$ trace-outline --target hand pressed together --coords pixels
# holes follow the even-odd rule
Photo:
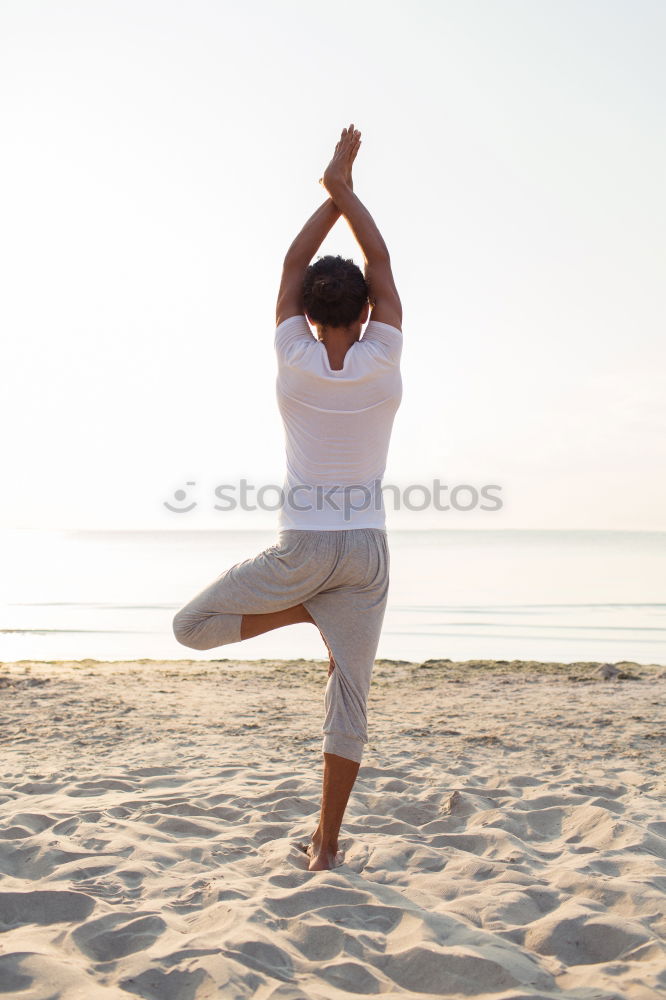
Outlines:
[[[341,185],[349,187],[353,190],[352,171],[352,166],[361,144],[360,131],[355,129],[352,122],[348,128],[343,129],[332,158],[319,181],[330,194]]]

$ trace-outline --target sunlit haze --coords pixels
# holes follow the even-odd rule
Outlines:
[[[257,512],[234,521],[213,509],[215,485],[246,479],[258,485],[281,482],[283,437],[275,400],[274,310],[283,256],[292,238],[326,195],[318,182],[342,127],[353,121],[364,136],[355,169],[355,190],[375,217],[387,241],[404,310],[403,403],[397,416],[386,479],[394,484],[499,484],[505,505],[498,511],[389,513],[389,523],[418,527],[666,529],[663,249],[666,165],[663,126],[666,8],[658,2],[341,2],[331,4],[187,2],[41,3],[5,0],[0,17],[2,208],[3,449],[6,478],[0,501],[4,527],[182,528],[271,525],[276,514]],[[340,221],[320,251],[361,257],[345,222]],[[163,504],[186,485],[199,506],[189,514],[170,514]]]

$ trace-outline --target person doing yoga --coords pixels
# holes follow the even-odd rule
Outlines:
[[[401,400],[402,309],[386,245],[370,213],[353,191],[352,167],[362,141],[353,124],[344,129],[320,181],[329,196],[307,221],[285,254],[276,312],[277,398],[286,438],[286,468],[277,544],[226,570],[174,616],[174,634],[181,644],[199,650],[213,649],[295,623],[310,622],[318,628],[328,650],[329,666],[323,729],[323,793],[318,825],[306,849],[310,870],[329,869],[336,864],[341,823],[367,741],[367,704],[372,672],[386,606],[389,578],[389,554],[381,489],[394,417]],[[324,256],[310,263],[339,217],[344,216],[363,254],[365,270],[339,256]]]

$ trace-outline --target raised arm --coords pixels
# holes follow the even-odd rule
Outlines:
[[[276,326],[292,316],[303,314],[302,288],[306,270],[315,254],[332,227],[340,216],[340,212],[330,198],[312,214],[290,246],[284,260],[280,288],[278,294],[276,309]]]
[[[330,197],[313,214],[307,221],[290,246],[284,259],[282,275],[276,308],[276,326],[291,316],[303,314],[302,288],[306,270],[317,251],[335,223],[340,218],[341,212]],[[359,142],[353,147],[347,149],[343,171],[343,175],[348,186],[353,192],[352,167],[358,148]]]
[[[399,329],[402,327],[402,307],[393,277],[389,253],[384,240],[370,213],[357,196],[347,178],[347,167],[350,157],[354,158],[360,144],[360,132],[351,125],[343,130],[332,159],[323,175],[321,182],[348,223],[362,251],[365,262],[365,275],[369,288],[372,308],[371,319],[386,323]]]

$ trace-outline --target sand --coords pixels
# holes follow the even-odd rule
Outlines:
[[[343,864],[330,872],[310,873],[299,845],[316,827],[321,775],[321,727],[325,663],[211,660],[0,664],[2,786],[0,790],[0,995],[30,1000],[108,1000],[133,996],[162,1000],[254,997],[258,1000],[314,1000],[355,996],[597,1000],[666,998],[666,668],[656,666],[429,661],[426,665],[378,661],[371,692],[369,745],[342,829]]]

